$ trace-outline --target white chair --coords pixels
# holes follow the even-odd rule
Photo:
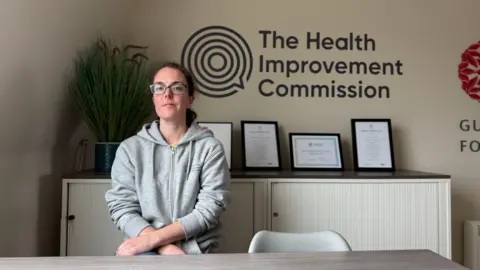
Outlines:
[[[252,239],[249,248],[248,253],[290,253],[313,252],[342,251],[350,251],[352,250],[348,243],[339,233],[329,230],[319,232],[301,233],[276,232],[263,230],[256,233]]]

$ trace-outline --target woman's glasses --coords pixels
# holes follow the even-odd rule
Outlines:
[[[170,89],[172,93],[176,95],[180,95],[184,93],[186,91],[187,87],[185,84],[181,83],[174,83],[169,86],[167,86],[161,83],[155,83],[151,85],[150,84],[150,89],[153,95],[162,95],[168,90],[166,89]]]

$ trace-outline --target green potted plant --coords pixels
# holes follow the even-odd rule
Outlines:
[[[73,97],[74,102],[87,126],[96,138],[94,154],[95,173],[107,174],[111,172],[111,168],[117,148],[122,141],[136,133],[152,113],[153,109],[149,87],[148,73],[146,66],[148,59],[145,53],[146,47],[133,45],[115,46],[103,39],[99,38],[86,51],[79,54],[74,62],[74,75],[69,85],[69,90]]]

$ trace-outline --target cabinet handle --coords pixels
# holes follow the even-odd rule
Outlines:
[[[69,215],[68,218],[68,220],[74,220],[75,218],[75,216],[73,215]]]
[[[277,211],[276,213],[275,211],[273,214],[274,217],[277,217],[278,215]]]

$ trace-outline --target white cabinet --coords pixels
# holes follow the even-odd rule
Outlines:
[[[72,256],[108,256],[113,255],[124,236],[119,230],[118,232],[110,218],[104,197],[106,190],[110,188],[110,184],[105,181],[85,180],[86,181],[65,182],[66,186],[63,190],[67,193],[65,199],[67,204],[64,210],[65,224],[62,228],[67,230],[62,231],[65,241],[63,245],[63,254]]]
[[[247,252],[251,239],[256,232],[267,228],[266,223],[266,211],[267,207],[266,202],[267,182],[260,179],[234,179],[231,187],[233,199],[226,212],[220,217],[223,224],[223,236],[224,234],[223,252],[228,253],[242,253]]]
[[[63,197],[61,237],[61,256],[112,256],[125,235],[116,229],[110,218],[105,201],[105,192],[111,185],[109,179],[64,179],[63,186]],[[234,199],[228,209],[221,217],[224,227],[223,252],[234,253],[247,251],[250,240],[257,231],[266,228],[266,205],[265,194],[267,190],[265,181],[254,179],[233,179],[231,188]]]
[[[451,260],[450,176],[423,173],[361,174],[346,172],[336,174],[317,172],[304,173],[282,172],[237,172],[232,174],[232,202],[221,218],[224,225],[224,253],[243,253],[248,251],[248,247],[253,236],[259,230],[267,230],[291,232],[307,232],[331,229],[337,231],[345,237],[354,250],[388,250],[429,249]],[[112,256],[123,239],[123,234],[117,230],[110,219],[104,197],[105,192],[110,186],[109,176],[97,176],[89,172],[83,172],[64,179],[61,236],[61,256]]]
[[[269,227],[274,231],[297,232],[305,232],[332,229],[343,235],[354,250],[384,250],[429,249],[446,257],[450,258],[450,213],[449,182],[443,179],[431,180],[411,180],[393,181],[389,179],[379,180],[357,179],[338,181],[326,180],[288,179],[271,180],[271,217]]]

